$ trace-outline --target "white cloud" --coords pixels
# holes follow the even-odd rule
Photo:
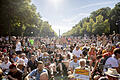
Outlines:
[[[73,22],[79,19],[80,20],[85,17],[89,16],[91,14],[87,13],[80,13],[76,15],[75,15],[70,18],[66,19],[66,18],[61,21],[65,22]]]
[[[108,1],[106,2],[96,3],[83,6],[79,8],[73,9],[75,10],[79,10],[80,9],[92,7],[96,6],[100,6],[104,5],[111,4],[115,3],[115,1]]]
[[[61,21],[64,23],[66,23],[66,25],[68,25],[70,27],[72,27],[80,21],[81,19],[86,17],[90,15],[90,13],[81,13],[77,14],[69,18],[65,18]],[[70,26],[70,25],[71,25],[72,26]]]
[[[64,18],[61,22],[61,24],[59,24],[59,26],[55,25],[57,26],[52,26],[55,31],[59,34],[59,28],[61,30],[61,34],[68,31],[68,30],[72,29],[73,26],[78,23],[81,19],[89,16],[91,14],[89,13],[78,13],[80,14],[75,14],[77,15],[72,16],[69,18]],[[79,8],[73,9],[76,10],[87,8],[96,6],[100,6],[110,4],[116,3],[113,1],[108,1],[106,2],[96,3],[83,6]],[[63,24],[64,25],[62,25],[62,24]],[[60,25],[61,25],[61,26],[60,26]]]

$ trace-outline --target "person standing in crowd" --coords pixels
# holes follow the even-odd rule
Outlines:
[[[41,80],[40,77],[43,77],[45,74],[45,79],[44,80],[48,80],[48,71],[44,68],[44,65],[42,61],[38,61],[37,64],[38,64],[37,69],[35,69],[27,75],[25,79],[28,80],[33,77],[32,76],[36,77],[35,78],[35,80]],[[44,75],[40,75],[44,73],[45,73]],[[46,78],[47,78],[47,79],[46,79]]]

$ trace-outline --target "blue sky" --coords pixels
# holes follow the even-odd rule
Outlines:
[[[47,21],[48,21],[51,26],[52,24],[52,28],[58,35],[59,33],[59,28],[61,32],[61,34],[68,31],[69,30],[83,18],[89,16],[91,12],[104,7],[108,7],[112,8],[114,7],[116,3],[120,2],[120,0],[32,0],[32,2],[37,8],[37,12],[39,12],[42,17],[42,20]]]

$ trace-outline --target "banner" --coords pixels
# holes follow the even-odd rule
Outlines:
[[[81,69],[75,69],[74,74],[75,78],[79,80],[89,80],[89,70]]]

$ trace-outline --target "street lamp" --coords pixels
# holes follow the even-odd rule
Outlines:
[[[116,25],[117,25],[119,30],[118,31],[119,35],[120,33],[120,20],[118,20],[117,22],[116,20]]]

